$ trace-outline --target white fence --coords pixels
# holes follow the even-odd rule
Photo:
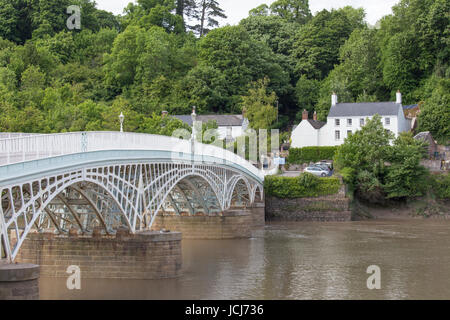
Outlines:
[[[0,166],[58,156],[87,152],[111,150],[147,150],[191,153],[191,141],[164,136],[145,134],[113,132],[76,132],[74,133],[30,135],[26,135],[0,139]],[[195,143],[194,149],[196,155],[213,157],[226,160],[241,166],[249,171],[253,174],[263,179],[264,173],[243,158],[230,151],[214,146]]]

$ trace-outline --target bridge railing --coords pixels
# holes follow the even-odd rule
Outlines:
[[[21,136],[4,139],[0,139],[0,166],[58,156],[87,152],[110,150],[155,150],[174,152],[191,153],[191,141],[165,136],[135,133],[107,132],[76,132],[72,133],[48,134]],[[207,145],[195,143],[194,149],[196,155],[214,157],[218,159],[226,160],[239,165],[246,169],[256,176],[264,178],[262,172],[246,160],[230,151],[211,145]]]

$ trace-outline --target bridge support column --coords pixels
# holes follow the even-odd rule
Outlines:
[[[265,224],[265,203],[263,202],[255,202],[250,210],[251,210],[253,219],[253,223],[255,227],[263,227]]]
[[[198,240],[218,240],[227,239],[250,238],[252,229],[254,225],[253,220],[253,213],[251,209],[243,208],[232,208],[222,213],[205,215],[199,214],[191,216],[187,215],[163,214],[158,215],[152,228],[154,230],[160,230],[164,229],[174,231],[181,232],[183,239]]]
[[[38,265],[28,264],[12,264],[0,263],[0,300],[39,300],[39,279],[40,269]]]
[[[172,278],[180,276],[182,263],[181,248],[181,234],[174,232],[164,233],[147,231],[131,235],[127,230],[119,230],[115,236],[97,234],[93,236],[61,236],[35,233],[29,234],[17,256],[16,261],[27,263],[35,263],[40,265],[42,277],[51,278],[66,278],[70,275],[66,272],[69,266],[79,266],[81,282],[85,279],[133,279],[146,280]]]

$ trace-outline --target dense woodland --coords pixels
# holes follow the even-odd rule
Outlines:
[[[324,10],[312,15],[307,0],[278,0],[270,6],[262,5],[250,11],[248,17],[235,26],[218,27],[218,18],[227,17],[217,0],[138,0],[136,4],[129,4],[120,17],[98,9],[92,0],[1,0],[0,8],[0,131],[53,132],[92,130],[119,130],[118,116],[121,111],[126,115],[125,130],[129,131],[168,134],[181,124],[175,120],[161,119],[161,111],[166,110],[171,114],[189,114],[195,104],[198,113],[246,113],[253,128],[271,127],[286,130],[301,118],[301,110],[317,111],[320,119],[325,119],[330,107],[330,95],[333,90],[339,95],[340,102],[395,100],[395,91],[402,90],[405,104],[421,103],[420,130],[431,131],[440,142],[447,143],[450,137],[450,27],[450,2],[446,0],[402,0],[393,9],[393,14],[382,18],[375,27],[367,24],[364,10],[350,7],[330,11]],[[66,23],[68,6],[76,4],[82,7],[80,30],[68,30]]]

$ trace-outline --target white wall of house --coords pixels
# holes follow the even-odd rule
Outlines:
[[[372,116],[366,117],[362,117],[328,117],[326,125],[319,129],[314,129],[308,121],[303,120],[292,133],[292,147],[296,148],[300,148],[308,146],[335,146],[343,144],[350,132],[354,133],[362,128]],[[404,115],[402,106],[399,105],[398,115],[382,116],[383,127],[394,133],[397,138],[399,133],[410,130],[410,120],[406,119]],[[337,137],[336,131],[339,131],[339,140]],[[338,125],[336,122],[337,118],[339,121]]]
[[[317,146],[319,142],[318,140],[319,130],[314,129],[308,121],[304,120],[293,130],[291,137],[292,141],[291,147],[296,148],[301,148],[309,146]]]

